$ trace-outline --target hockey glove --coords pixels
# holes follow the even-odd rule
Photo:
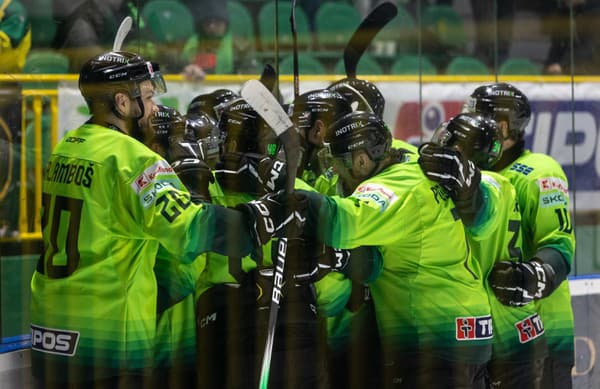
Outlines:
[[[522,306],[527,304],[534,300],[544,298],[550,294],[552,290],[550,286],[553,284],[555,276],[554,271],[550,265],[544,263],[536,257],[528,262],[521,262],[501,261],[496,263],[489,274],[488,281],[493,291],[497,298],[502,304],[512,306]]]
[[[467,226],[471,225],[483,201],[481,192],[479,186],[481,179],[481,174],[479,170],[472,161],[465,159],[459,151],[448,147],[438,146],[432,143],[426,143],[419,148],[420,155],[418,161],[421,168],[428,178],[438,183],[447,190],[455,203],[457,210],[463,221]]]
[[[259,199],[237,205],[235,208],[245,214],[252,233],[258,244],[263,245],[274,236],[278,237],[285,236],[286,230],[286,226],[291,223],[302,223],[296,216],[296,208],[292,205],[291,196],[286,195],[283,191],[279,192],[268,194]],[[299,224],[297,228],[302,228]]]
[[[323,273],[331,271],[335,271],[341,273],[354,282],[361,283],[367,282],[373,278],[378,274],[382,264],[382,258],[378,249],[373,246],[363,246],[352,249],[336,249],[322,244],[321,252],[319,256],[319,271]]]
[[[435,145],[431,143],[426,143],[419,148],[420,155],[418,161],[421,168],[428,178],[439,183],[439,184],[458,197],[467,197],[475,191],[478,186],[481,179],[481,175],[478,169],[473,162],[464,158],[459,151],[451,148]]]
[[[223,156],[222,161],[217,170],[219,177],[224,176],[224,180],[219,179],[219,182],[224,182],[227,189],[233,190],[261,196],[267,193],[275,192],[285,187],[286,173],[285,162],[265,155],[250,153],[230,152]]]
[[[211,199],[208,187],[210,183],[214,183],[214,177],[208,165],[202,160],[194,158],[176,160],[171,164],[175,172],[188,190],[190,192],[192,201],[196,202],[210,202]]]

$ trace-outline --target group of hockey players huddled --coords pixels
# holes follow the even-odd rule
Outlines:
[[[167,88],[156,64],[128,52],[110,52],[91,59],[81,70],[79,86],[93,116],[86,124],[66,134],[56,147],[44,172],[42,229],[45,247],[31,284],[32,368],[38,386],[46,388],[257,388],[261,379],[268,330],[276,331],[267,369],[268,388],[570,388],[573,362],[573,318],[567,281],[575,246],[569,214],[568,182],[559,164],[550,157],[525,150],[524,135],[532,112],[526,95],[510,84],[499,83],[477,87],[467,99],[462,113],[439,125],[431,140],[417,147],[396,139],[382,119],[385,99],[374,84],[358,78],[346,78],[282,103],[302,141],[300,161],[286,160],[285,150],[272,128],[235,90],[219,89],[194,97],[184,114],[151,100]],[[297,167],[294,192],[284,191],[289,163]],[[282,238],[286,243],[283,280],[277,280]],[[276,325],[270,329],[271,299],[278,298],[279,308]],[[89,185],[75,185],[80,167]]]

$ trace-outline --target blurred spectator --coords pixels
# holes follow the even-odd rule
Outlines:
[[[78,72],[83,64],[90,58],[111,48],[115,33],[121,20],[129,14],[126,0],[53,0],[53,15],[57,23],[57,31],[54,42],[54,48],[63,50],[65,54],[69,57],[71,70]]]
[[[184,69],[184,75],[189,79],[202,79],[206,73],[233,74],[233,45],[232,38],[229,28],[229,15],[227,7],[227,0],[183,0],[184,4],[190,9],[194,19],[196,35],[196,39],[188,43],[186,50],[189,63]]]
[[[0,72],[5,73],[19,73],[22,71],[26,58],[31,46],[31,28],[26,9],[18,0],[0,0]]]
[[[553,2],[542,2],[542,12],[545,31],[550,35],[551,45],[544,66],[544,72],[548,74],[571,74],[570,61],[571,46],[570,25],[570,7],[573,6],[574,28],[573,52],[574,60],[574,74],[600,74],[600,40],[597,33],[597,27],[600,20],[600,0],[557,0]]]
[[[490,69],[494,69],[496,64],[502,64],[508,57],[513,34],[513,21],[515,16],[516,0],[496,0],[492,1],[470,0],[475,26],[475,44],[473,52],[475,56],[486,64]]]

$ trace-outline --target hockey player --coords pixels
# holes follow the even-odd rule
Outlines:
[[[340,387],[345,387],[351,382],[361,381],[363,387],[379,387],[381,375],[379,371],[381,363],[378,357],[380,353],[378,335],[375,321],[373,304],[368,286],[353,282],[352,293],[348,308],[340,315],[328,320],[329,343],[332,349],[332,359],[330,369],[333,381],[337,381]],[[382,93],[376,85],[366,80],[354,78],[345,78],[332,84],[327,88],[341,94],[348,102],[354,110],[372,112],[382,120],[385,106],[385,100]],[[400,139],[392,139],[392,148],[404,150],[404,159],[408,160],[412,159],[416,160],[418,154],[416,147]],[[342,181],[339,195],[350,195],[354,189],[344,189]],[[374,356],[364,363],[361,356],[365,352]],[[351,367],[345,368],[341,366],[349,363]]]
[[[383,114],[385,106],[385,100],[382,93],[376,85],[366,80],[354,78],[344,78],[333,83],[327,88],[341,94],[351,105],[354,111],[363,111],[372,112],[381,119],[383,120]],[[392,147],[398,149],[403,149],[408,151],[406,158],[413,158],[416,160],[418,153],[417,147],[409,143],[399,139],[392,139]]]
[[[152,97],[167,90],[157,65],[129,52],[109,52],[92,58],[80,69],[79,86],[92,114],[91,119],[79,128],[67,133],[54,149],[44,173],[42,231],[44,250],[31,282],[32,371],[39,386],[47,388],[57,387],[82,388],[98,387],[117,388],[150,387],[155,339],[157,300],[156,278],[153,269],[159,249],[181,263],[192,262],[200,253],[212,250],[226,255],[243,256],[271,238],[269,223],[279,226],[285,216],[270,203],[241,204],[236,210],[204,204],[192,204],[189,194],[166,161],[141,143],[143,125],[157,109]],[[274,211],[267,217],[259,213],[258,208]]]
[[[210,253],[207,260],[207,266],[198,283],[198,353],[199,387],[214,388],[245,388],[257,386],[264,348],[273,278],[273,254],[267,249],[262,259],[256,262],[247,258],[228,258]],[[287,280],[280,309],[270,373],[270,388],[327,388],[327,377],[318,342],[322,337],[316,309],[328,309],[340,299],[345,301],[344,286],[347,282],[343,278],[329,281],[314,279],[329,288]],[[263,166],[271,166],[267,171],[277,173],[282,161],[275,160],[279,146],[275,134],[242,98],[229,103],[221,114],[219,125],[226,136],[223,146],[224,153],[215,173],[221,194],[212,196],[215,202],[231,206],[254,199],[261,192],[269,189],[270,174],[263,174]],[[302,243],[300,247],[290,244],[287,255],[302,255],[306,260],[307,270],[297,271],[294,266],[302,261],[286,258],[286,269],[291,274],[307,274],[317,268],[318,248]]]
[[[482,387],[484,367],[490,356],[492,332],[490,310],[478,265],[471,256],[464,238],[464,226],[453,212],[454,204],[441,187],[426,178],[416,162],[405,162],[402,152],[391,149],[391,133],[378,116],[364,112],[354,112],[333,123],[327,130],[325,141],[341,179],[348,182],[348,187],[354,189],[348,198],[328,197],[305,191],[296,191],[297,210],[307,217],[307,231],[313,231],[320,240],[333,247],[350,248],[368,244],[378,246],[383,254],[383,267],[379,275],[375,274],[369,284],[373,299],[384,355],[383,387],[404,388],[426,387],[435,388]]]
[[[430,143],[424,144],[420,149],[419,163],[428,177],[446,187],[453,198],[459,198],[449,178],[460,170],[460,164],[470,160],[481,172],[481,180],[489,206],[481,208],[483,215],[478,215],[479,222],[467,229],[469,241],[474,256],[479,262],[486,281],[496,262],[522,262],[522,237],[520,231],[521,218],[514,188],[510,181],[497,173],[486,171],[498,161],[502,151],[499,131],[496,122],[477,113],[463,113],[442,124],[435,132]],[[494,334],[492,358],[488,365],[488,388],[540,388],[543,363],[547,350],[543,324],[533,304],[511,307],[502,304],[495,296],[489,283],[485,282],[492,313]],[[489,223],[488,227],[483,227],[482,223]],[[465,210],[457,207],[458,213]]]
[[[572,388],[571,372],[574,362],[574,326],[569,287],[566,278],[571,268],[575,247],[575,240],[569,212],[569,200],[568,183],[564,172],[559,164],[549,156],[529,151],[525,147],[524,134],[531,115],[531,108],[527,98],[519,89],[505,82],[477,87],[468,100],[465,109],[490,115],[499,124],[504,151],[500,160],[492,168],[510,180],[515,188],[522,217],[523,249],[523,262],[497,262],[489,277],[489,281],[498,299],[506,304],[519,307],[533,301],[543,321],[550,354],[545,361],[541,388]]]
[[[308,185],[325,194],[335,194],[337,178],[333,176],[329,170],[329,166],[322,166],[317,153],[323,148],[323,140],[327,126],[346,114],[352,112],[352,108],[345,98],[336,92],[325,89],[316,89],[297,96],[289,109],[289,115],[292,121],[299,131],[303,142],[303,152],[302,159],[299,164],[298,175]]]
[[[191,263],[180,263],[169,258],[157,257],[154,269],[156,275],[158,288],[155,370],[155,380],[161,387],[188,389],[191,384],[196,382],[196,346],[195,301],[194,294],[196,282],[206,263],[206,252]],[[194,115],[194,120],[187,119],[175,109],[159,104],[158,109],[150,119],[146,131],[146,145],[167,160],[190,193],[191,198],[194,203],[211,201],[208,186],[214,179],[211,171],[203,159],[206,154],[206,141],[210,141],[210,134],[203,139],[196,138],[196,134],[206,135],[212,132],[212,121],[205,115]]]

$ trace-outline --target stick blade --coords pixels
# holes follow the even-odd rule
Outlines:
[[[373,9],[361,23],[350,39],[344,51],[344,64],[347,77],[351,78],[355,78],[358,63],[361,57],[377,33],[390,21],[395,18],[398,12],[396,5],[390,2],[383,2]]]
[[[115,36],[113,47],[113,51],[120,51],[123,43],[126,37],[131,29],[133,24],[133,20],[131,16],[126,16],[123,20],[120,25]]]
[[[241,90],[241,95],[246,101],[265,121],[275,132],[279,136],[288,129],[293,127],[292,122],[273,94],[258,80],[248,80],[243,86]]]

